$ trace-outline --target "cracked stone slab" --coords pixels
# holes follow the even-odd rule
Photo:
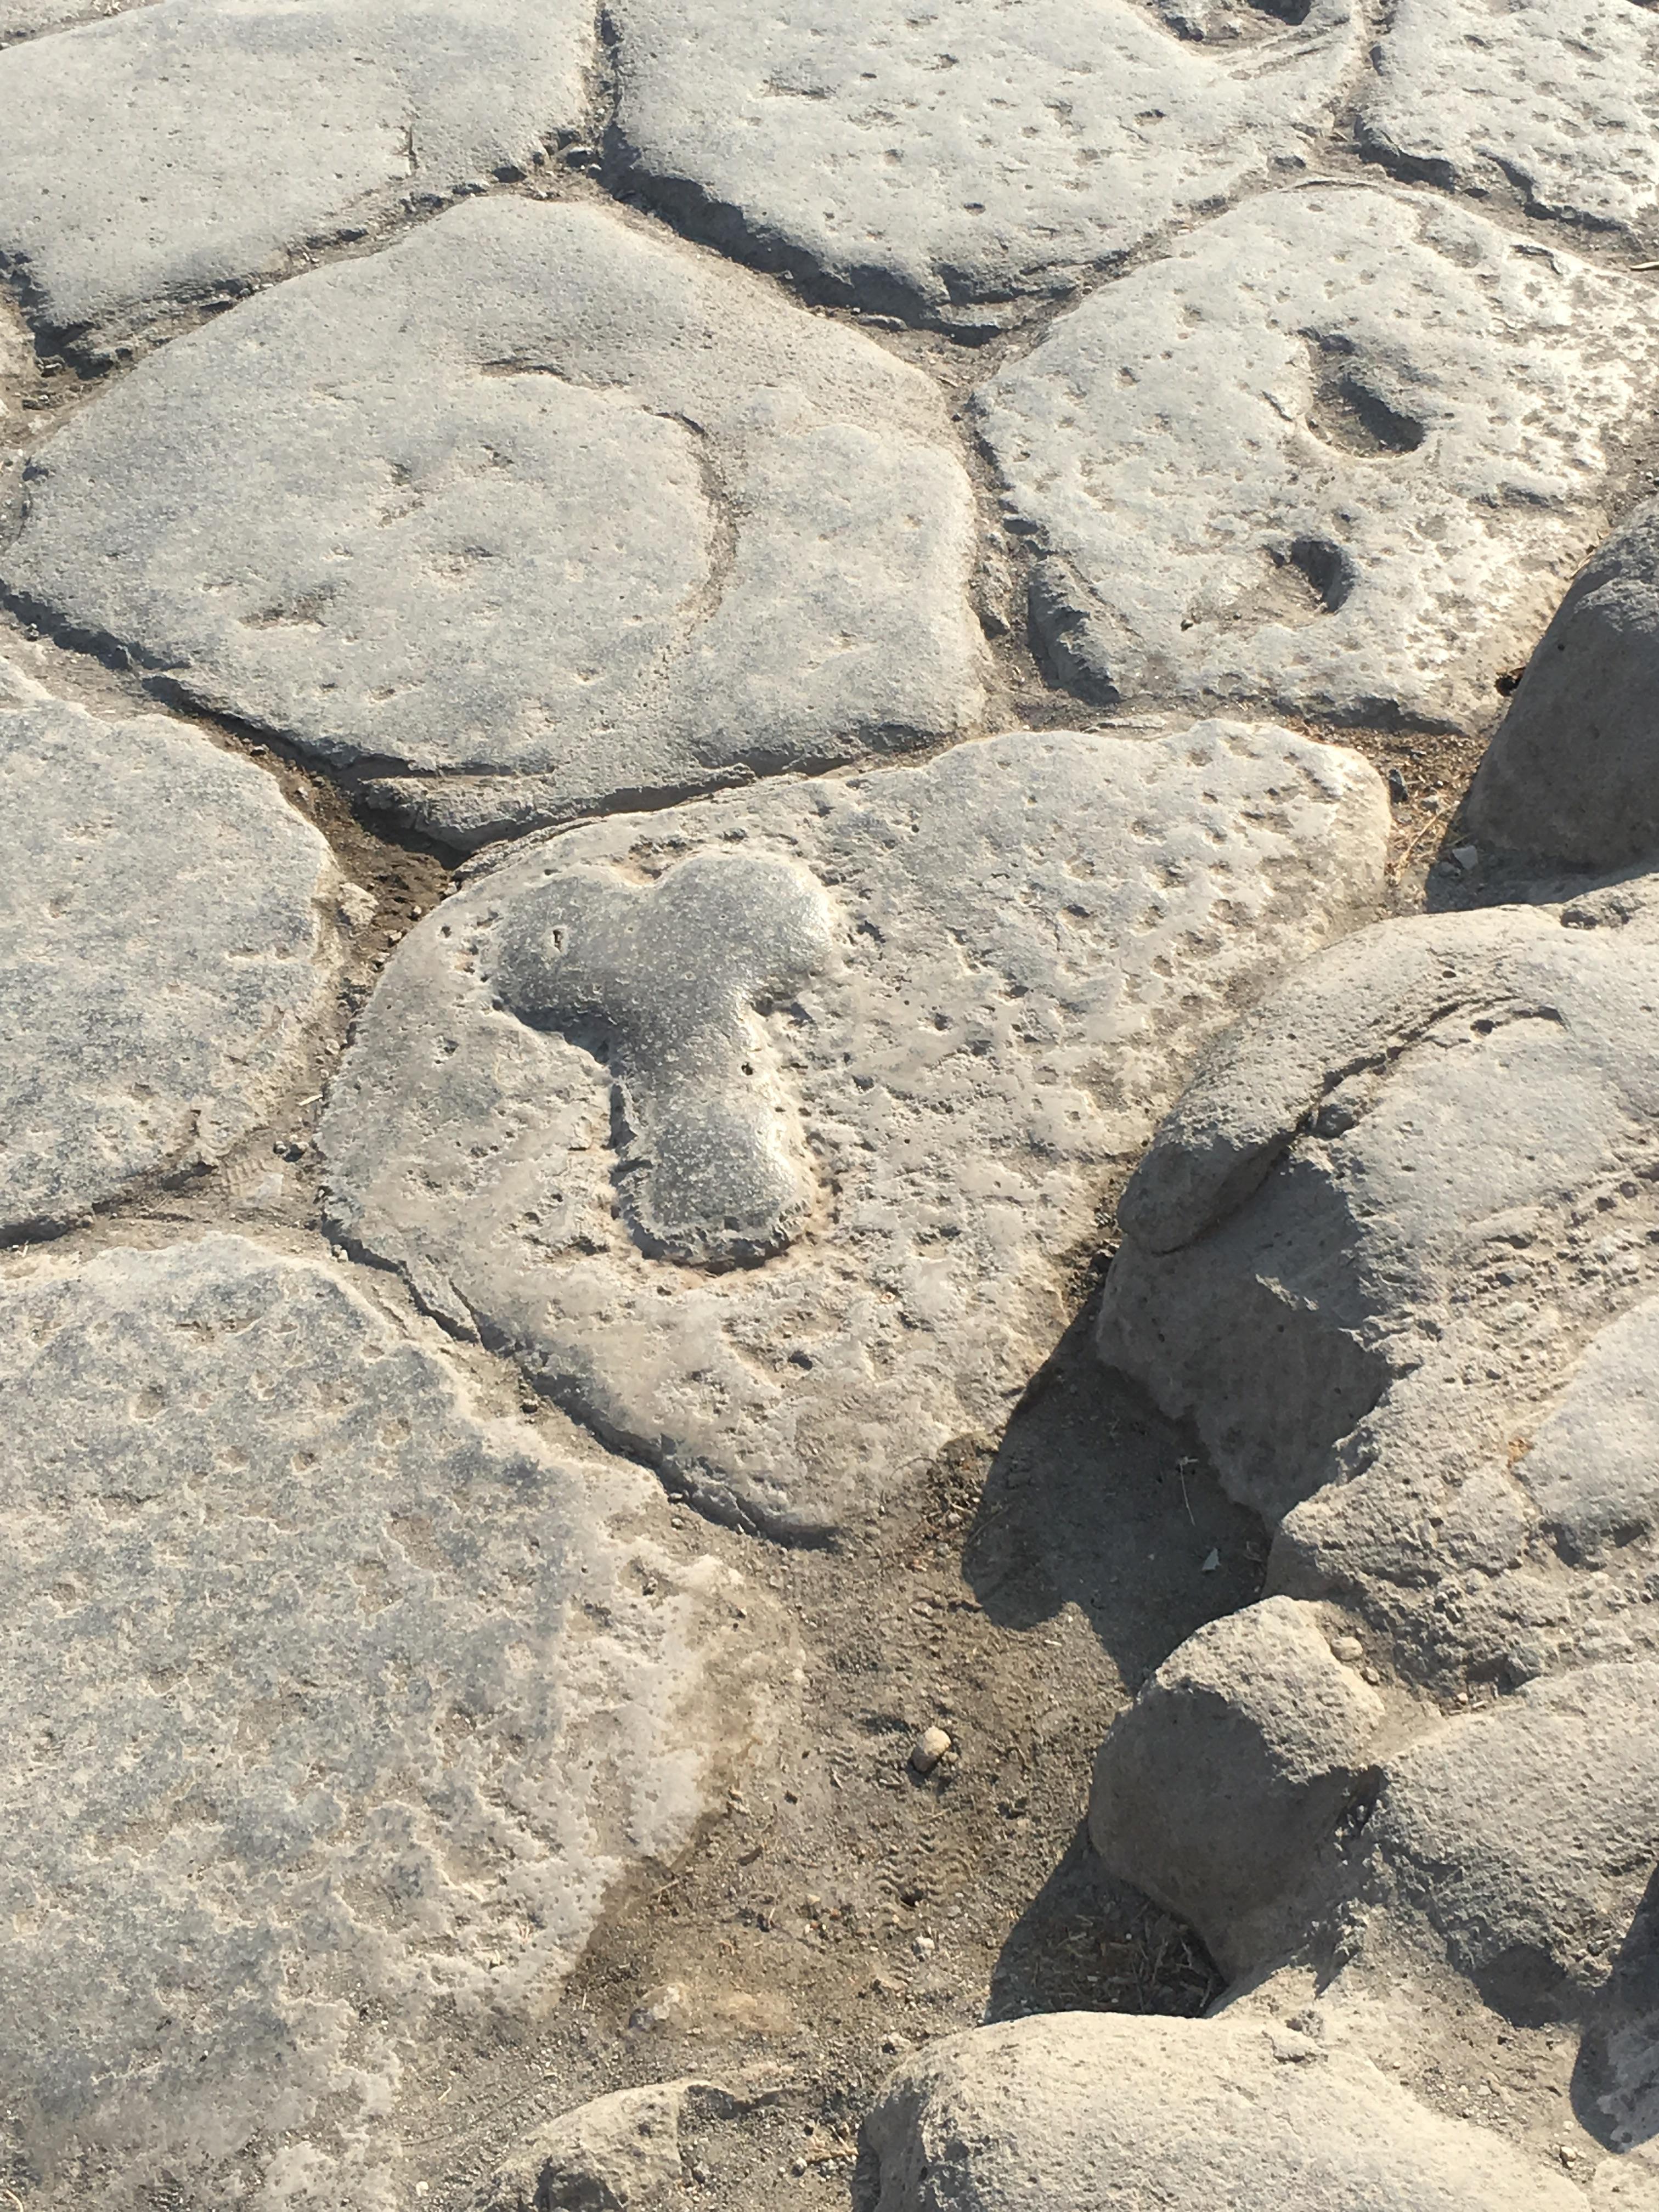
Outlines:
[[[581,124],[593,37],[592,9],[577,0],[159,0],[0,53],[0,109],[9,118],[0,149],[0,256],[38,326],[113,348],[168,307],[233,296],[256,279],[290,274],[308,246],[355,234],[527,167],[557,134]]]
[[[1076,2212],[1117,2205],[1190,2212],[1581,2212],[1585,2200],[1575,2185],[1474,2125],[1439,2117],[1369,2064],[1330,2054],[1315,2038],[1233,2014],[1195,2021],[1074,2013],[1037,2016],[936,2039],[890,2077],[864,2124],[855,2212]]]
[[[1358,757],[1275,730],[1217,721],[1160,739],[1024,732],[850,779],[796,782],[549,836],[480,870],[409,935],[387,966],[331,1093],[320,1141],[341,1233],[405,1273],[432,1310],[512,1349],[562,1403],[714,1509],[794,1535],[836,1528],[925,1467],[951,1438],[998,1429],[1064,1323],[1066,1265],[1200,1043],[1274,974],[1366,909],[1379,894],[1387,823],[1379,780]]]
[[[1659,40],[1650,12],[1640,5],[1603,5],[1597,0],[1511,0],[1497,8],[1482,0],[1398,0],[1389,27],[1375,48],[1375,75],[1358,102],[1357,134],[1361,150],[1401,173],[1479,195],[1510,188],[1521,193],[1528,213],[1595,229],[1612,228],[1650,234],[1659,204]]]
[[[1139,246],[1176,215],[1213,201],[1276,164],[1299,167],[1328,121],[1357,57],[1363,21],[1348,0],[1313,0],[1313,6],[1141,6],[1122,0],[1056,9],[955,3],[903,18],[873,0],[703,0],[690,9],[665,0],[620,0],[612,9],[618,103],[611,151],[622,175],[739,255],[807,273],[838,296],[869,307],[949,319],[957,307],[1073,288],[1084,273]]]
[[[0,1068],[0,1236],[58,1231],[144,1177],[217,1161],[259,1121],[302,1065],[308,1027],[327,1004],[338,961],[341,882],[330,848],[261,769],[159,714],[108,720],[59,701],[0,661],[0,1030],[9,1040]]]
[[[113,2199],[188,2182],[204,2203],[314,2203],[382,2212],[410,2201],[398,2137],[402,2099],[494,2051],[503,2031],[536,2019],[584,1948],[612,1884],[641,1858],[682,1849],[754,1718],[739,1661],[705,1654],[726,1571],[669,1559],[637,1522],[659,1493],[648,1476],[614,1463],[561,1462],[527,1426],[477,1411],[449,1357],[392,1321],[337,1269],[217,1236],[191,1245],[42,1264],[0,1285],[0,1367],[13,1419],[5,1468],[3,1695],[12,1722],[0,1785],[9,1842],[0,1885],[9,1936],[0,2055],[23,2156],[53,2203],[81,2202],[88,2172]]]
[[[319,270],[254,299],[142,362],[31,458],[27,512],[0,574],[50,622],[115,641],[176,691],[272,732],[355,775],[423,829],[462,845],[648,797],[669,797],[957,734],[978,714],[981,665],[965,590],[974,556],[973,498],[936,392],[921,374],[865,338],[784,302],[762,281],[596,207],[498,198],[454,210],[375,258]]]
[[[1056,672],[1092,696],[1237,702],[1352,720],[1483,726],[1498,708],[1495,677],[1527,656],[1572,570],[1603,529],[1607,479],[1619,439],[1642,419],[1659,339],[1659,305],[1642,279],[1607,273],[1443,201],[1382,187],[1270,192],[1186,235],[1162,258],[1100,289],[975,395],[981,427],[1005,480],[1012,526],[1035,535],[1040,556],[1032,617]]]

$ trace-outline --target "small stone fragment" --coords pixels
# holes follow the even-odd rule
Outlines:
[[[678,2200],[684,2179],[678,2130],[682,2110],[693,2081],[689,2079],[624,2090],[599,2097],[558,2117],[522,2140],[474,2200],[475,2212],[653,2212]]]
[[[339,955],[325,907],[343,890],[329,848],[259,769],[159,714],[110,721],[57,700],[0,664],[0,1027],[8,1044],[0,1063],[0,1230],[9,1235],[58,1231],[143,1177],[216,1163],[261,1119],[300,1065],[308,1023],[321,1012]]]
[[[1259,9],[1237,0],[1189,9],[1103,0],[1077,9],[962,7],[907,17],[865,0],[618,0],[613,8],[618,96],[613,143],[619,176],[720,244],[772,267],[799,268],[835,296],[866,307],[994,329],[998,303],[1013,295],[1068,290],[1087,270],[1138,246],[1182,210],[1213,201],[1269,160],[1285,166],[1312,144],[1344,87],[1363,27],[1351,0]]]
[[[932,1772],[952,1747],[952,1741],[947,1732],[934,1724],[922,1730],[913,1742],[909,1755],[909,1764],[917,1773],[925,1776]]]
[[[1529,649],[1565,579],[1601,526],[1600,501],[1615,446],[1639,416],[1659,347],[1659,301],[1640,277],[1606,273],[1554,247],[1546,252],[1444,200],[1378,188],[1316,189],[1264,194],[1179,236],[1167,253],[1097,289],[1026,355],[981,386],[975,404],[1014,513],[1038,542],[1032,617],[1057,675],[1103,702],[1159,694],[1352,719],[1481,726],[1497,705],[1492,678]]]
[[[973,498],[938,396],[922,375],[860,336],[791,307],[759,280],[599,207],[495,197],[462,206],[380,253],[318,270],[268,291],[147,358],[33,454],[24,525],[0,557],[3,580],[72,626],[113,639],[188,698],[272,732],[336,768],[422,829],[466,847],[552,821],[958,735],[978,714],[980,660],[965,590],[973,557]]]
[[[1354,756],[1272,730],[1215,722],[1158,741],[1048,731],[957,745],[923,765],[769,787],[647,815],[620,816],[509,849],[413,929],[390,961],[331,1092],[321,1136],[337,1232],[405,1271],[423,1302],[457,1328],[487,1329],[569,1411],[663,1468],[713,1511],[792,1534],[842,1526],[972,1429],[997,1430],[1063,1324],[1062,1255],[1091,1229],[1103,1178],[1133,1155],[1189,1054],[1238,1002],[1376,896],[1388,828],[1382,781]]]
[[[577,0],[157,0],[0,53],[0,261],[24,274],[23,297],[38,327],[52,335],[94,333],[100,347],[113,346],[166,308],[237,294],[256,278],[289,275],[299,251],[532,165],[552,134],[579,119],[593,34],[592,13]]]

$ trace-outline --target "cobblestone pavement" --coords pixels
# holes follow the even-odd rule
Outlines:
[[[1634,0],[946,0],[918,14],[837,0],[0,0],[0,2202],[31,2212],[659,2212],[688,2204],[885,2212],[1659,2212],[1659,14]]]

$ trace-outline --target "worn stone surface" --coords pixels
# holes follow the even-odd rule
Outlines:
[[[546,1389],[716,1509],[803,1534],[869,1507],[961,1435],[995,1431],[1062,1326],[1066,1261],[1201,1041],[1274,972],[1377,896],[1385,826],[1380,781],[1356,757],[1271,729],[1216,722],[1161,740],[1027,732],[958,747],[922,766],[801,784],[588,826],[514,849],[428,917],[388,966],[330,1097],[322,1137],[337,1223],[356,1245],[401,1266],[433,1310],[514,1347]]]
[[[216,1161],[258,1122],[302,1064],[307,1026],[326,1004],[337,958],[339,874],[325,840],[287,804],[271,777],[159,714],[108,720],[55,699],[0,662],[0,911],[5,915],[0,979],[0,1235],[58,1231],[146,1176]]]
[[[1504,722],[1484,757],[1469,793],[1466,816],[1472,833],[1497,846],[1609,867],[1659,849],[1659,501],[1641,505],[1600,548],[1576,577],[1532,656]]]
[[[1478,193],[1517,191],[1529,213],[1597,229],[1607,227],[1648,231],[1659,208],[1659,90],[1656,89],[1656,37],[1651,15],[1641,6],[1602,6],[1595,0],[1516,0],[1500,8],[1474,0],[1400,0],[1376,52],[1375,75],[1360,94],[1357,120],[1360,149],[1402,174]]]
[[[1394,1759],[1367,1838],[1369,1867],[1395,1906],[1424,1916],[1444,1939],[1453,1960],[1497,2008],[1512,2017],[1570,2015],[1608,1979],[1659,1856],[1659,1664],[1621,1658],[1528,1686],[1492,1710],[1451,1721]]]
[[[1053,325],[1036,349],[982,386],[976,404],[1018,523],[1038,538],[1033,616],[1057,672],[1095,696],[1243,702],[1346,719],[1484,722],[1498,704],[1493,679],[1526,656],[1572,568],[1601,531],[1611,443],[1634,422],[1659,342],[1659,310],[1642,279],[1607,274],[1437,199],[1384,189],[1330,187],[1268,193],[1182,237],[1164,257],[1106,286]]]
[[[33,460],[27,515],[0,576],[59,623],[115,639],[185,695],[253,722],[361,776],[422,826],[464,844],[636,798],[660,798],[954,734],[978,711],[980,680],[964,586],[972,559],[972,501],[937,398],[921,376],[869,342],[781,302],[763,283],[592,207],[495,199],[453,211],[380,256],[297,278],[163,349],[85,410]]]
[[[121,12],[125,5],[144,4],[144,0],[0,0],[0,45]]]
[[[291,274],[307,245],[362,232],[396,211],[434,204],[530,163],[547,142],[580,122],[593,35],[592,12],[579,0],[158,0],[0,55],[0,106],[9,121],[0,148],[0,265],[9,268],[38,325],[112,345],[169,306],[232,295],[256,278]]]
[[[1319,0],[1297,20],[1240,3],[1191,10],[1145,8],[1118,0],[1066,10],[955,7],[897,20],[874,0],[791,0],[787,9],[750,0],[706,0],[689,12],[661,0],[623,0],[618,8],[617,158],[623,173],[729,247],[766,264],[804,270],[837,295],[872,307],[943,317],[965,304],[1073,288],[1082,273],[1133,248],[1170,220],[1280,163],[1295,167],[1330,114],[1353,59],[1361,23],[1347,0]]]
[[[611,2093],[559,2116],[522,2141],[477,2199],[482,2212],[653,2212],[684,2185],[678,2133],[679,2112],[690,2081],[670,2081]]]
[[[526,1426],[482,1417],[443,1356],[392,1323],[336,1270],[222,1237],[157,1252],[118,1249],[14,1276],[0,1290],[0,1358],[12,1420],[4,1469],[4,1705],[15,1722],[0,1778],[8,1842],[0,1887],[9,1935],[0,2055],[21,2149],[52,2203],[75,2198],[74,2176],[95,2172],[112,2203],[165,2175],[197,2201],[387,2207],[409,2202],[395,2136],[400,2094],[441,2060],[462,2075],[502,2032],[543,2010],[596,1924],[608,1889],[637,1857],[678,1850],[702,1809],[714,1743],[742,1753],[746,1706],[729,1675],[714,1718],[697,1649],[707,1572],[676,1569],[648,1536],[613,1534],[612,1520],[649,1502],[649,1480],[615,1466],[561,1463]]]
[[[1194,1924],[1223,1970],[1236,1975],[1285,1936],[1272,1911],[1334,1852],[1339,1823],[1372,1770],[1383,1704],[1357,1673],[1334,1657],[1313,1608],[1274,1596],[1197,1631],[1160,1668],[1109,1732],[1097,1762],[1089,1812],[1090,1838],[1108,1868]]]
[[[940,2039],[896,2071],[866,2120],[854,2212],[1093,2212],[1094,2207],[1158,2205],[1162,2212],[1573,2212],[1584,2203],[1578,2189],[1476,2128],[1437,2117],[1370,2067],[1331,2058],[1311,2037],[1229,2018],[1188,2022],[1076,2013],[1037,2017]]]

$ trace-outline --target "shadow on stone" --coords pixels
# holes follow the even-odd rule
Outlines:
[[[1637,1909],[1610,1977],[1589,2001],[1571,2089],[1574,2112],[1583,2129],[1612,2152],[1628,2152],[1659,2136],[1659,1870],[1656,1870]]]

